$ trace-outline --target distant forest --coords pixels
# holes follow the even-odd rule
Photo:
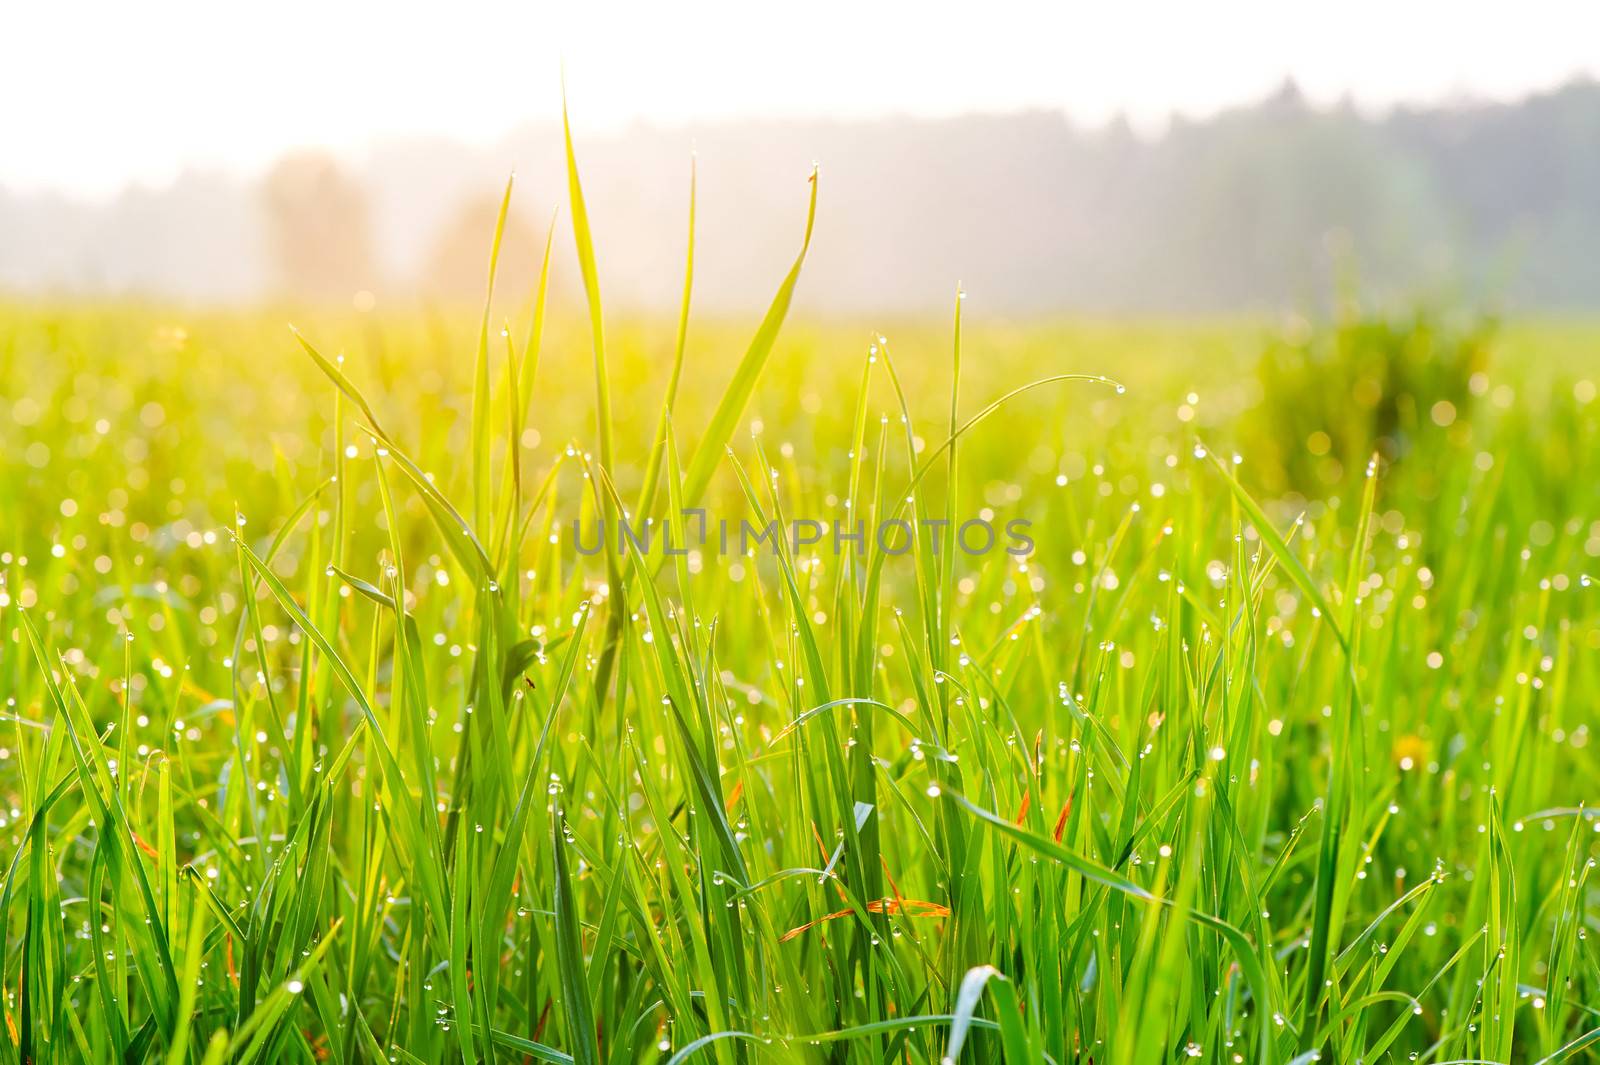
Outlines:
[[[1400,298],[1463,298],[1509,309],[1600,310],[1600,84],[1588,80],[1518,102],[1394,110],[1382,115],[1309,105],[1290,84],[1266,100],[1199,121],[1177,119],[1159,136],[1140,136],[1122,124],[1087,130],[1052,112],[870,121],[749,121],[576,135],[609,307],[670,308],[680,295],[691,154],[698,162],[697,302],[703,310],[761,308],[799,245],[811,162],[821,164],[820,215],[800,300],[808,311],[846,315],[910,313],[947,306],[959,279],[988,309],[1005,314],[1242,311],[1322,303],[1345,276],[1367,293]],[[480,289],[494,211],[507,174],[517,172],[503,277],[513,298],[525,297],[550,219],[556,218],[557,291],[575,295],[560,129],[537,125],[485,150],[432,139],[380,143],[356,159],[297,152],[255,179],[189,172],[164,189],[132,188],[104,204],[0,190],[0,292],[119,293],[208,302],[262,299],[472,299]]]

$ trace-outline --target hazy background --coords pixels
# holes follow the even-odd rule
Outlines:
[[[0,39],[0,293],[144,295],[195,301],[471,299],[479,292],[495,205],[509,171],[518,175],[504,277],[524,295],[548,226],[566,200],[558,113],[563,62],[609,306],[669,307],[679,298],[691,152],[700,177],[696,302],[704,309],[762,307],[799,242],[811,162],[823,166],[818,229],[800,300],[811,311],[898,313],[946,306],[958,278],[990,308],[1014,313],[1245,311],[1324,299],[1341,272],[1376,294],[1468,298],[1527,309],[1600,309],[1600,7],[1532,0],[1509,14],[1433,2],[1179,5],[880,4],[504,5],[472,1],[442,20],[420,5],[289,1],[268,11],[166,0],[137,10],[74,0],[0,12]],[[569,230],[557,225],[557,289],[571,280]]]

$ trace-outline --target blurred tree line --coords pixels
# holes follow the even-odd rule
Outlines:
[[[1555,309],[1600,308],[1600,86],[1586,80],[1515,103],[1398,109],[1375,117],[1348,105],[1313,107],[1289,84],[1265,100],[1202,120],[1175,119],[1160,135],[1140,135],[1122,123],[1087,130],[1054,113],[863,121],[737,121],[589,136],[577,133],[608,306],[671,309],[678,299],[690,147],[699,155],[700,197],[696,300],[704,310],[763,308],[798,239],[810,162],[823,163],[818,234],[800,293],[801,306],[843,314],[918,312],[944,306],[958,277],[985,306],[1000,313],[1243,311],[1325,301],[1340,273],[1357,275],[1364,293]],[[357,163],[314,154],[292,155],[255,183],[189,174],[168,190],[132,190],[105,206],[84,206],[49,196],[0,196],[0,288],[146,291],[218,299],[284,294],[313,299],[348,299],[353,291],[420,293],[440,299],[476,298],[500,188],[511,168],[520,175],[505,247],[507,278],[528,286],[551,215],[567,198],[559,128],[531,126],[484,150],[423,138],[381,143]],[[568,237],[557,240],[557,279],[574,276]]]

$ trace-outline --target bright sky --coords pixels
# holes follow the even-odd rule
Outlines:
[[[1347,92],[1369,107],[1470,96],[1507,99],[1600,69],[1600,5],[1590,0],[1522,0],[1515,4],[1451,0],[1132,0],[1091,2],[790,0],[517,3],[303,0],[248,4],[213,0],[2,0],[0,15],[0,185],[102,196],[131,181],[164,182],[188,164],[249,173],[288,148],[315,144],[353,153],[389,134],[443,134],[487,144],[522,122],[558,114],[561,63],[565,63],[575,125],[591,132],[637,120],[661,123],[728,116],[861,116],[1053,107],[1094,123],[1124,111],[1139,125],[1156,128],[1173,110],[1196,116],[1259,97],[1291,74],[1313,99],[1332,100]]]

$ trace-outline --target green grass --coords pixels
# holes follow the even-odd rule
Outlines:
[[[474,312],[300,313],[190,313],[133,305],[8,306],[0,323],[0,566],[0,754],[4,1061],[1189,1061],[1559,1061],[1585,1058],[1600,1032],[1592,854],[1600,616],[1589,577],[1600,551],[1599,331],[1580,324],[1487,326],[1437,315],[1270,328],[1257,323],[995,324],[961,301],[953,325],[912,321],[887,331],[787,317],[819,189],[795,184],[797,256],[762,321],[691,320],[692,249],[681,314],[665,321],[608,316],[572,153],[571,203],[588,314],[544,306],[549,276],[496,276],[480,319]],[[752,557],[574,550],[572,520],[651,516],[683,544],[694,506],[728,520],[917,521],[909,552],[763,545]],[[955,522],[1031,520],[1032,556],[961,552]]]

